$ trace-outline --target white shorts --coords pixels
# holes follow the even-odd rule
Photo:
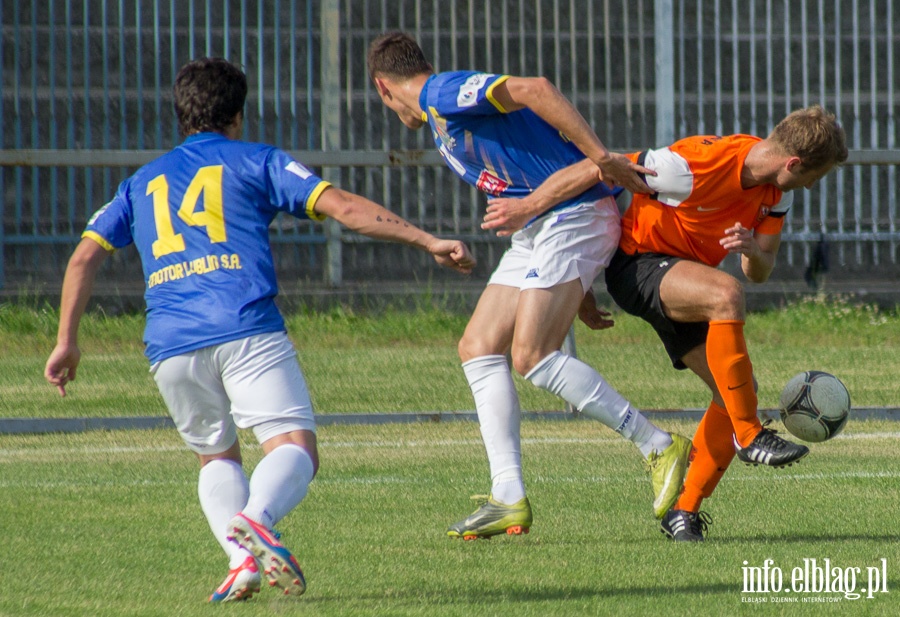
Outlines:
[[[598,275],[607,267],[618,244],[621,233],[620,216],[616,202],[611,196],[597,201],[585,202],[548,214],[512,236],[512,245],[504,254],[488,283],[526,289],[547,289],[579,278],[586,293]]]
[[[188,446],[199,454],[211,455],[223,452],[232,446],[237,438],[236,428],[251,428],[260,443],[278,435],[295,430],[315,431],[315,420],[309,393],[292,344],[284,332],[257,335],[193,351],[157,362],[150,369],[179,432]]]

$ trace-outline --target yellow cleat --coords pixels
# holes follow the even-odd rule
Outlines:
[[[671,436],[673,443],[660,453],[656,451],[652,452],[645,463],[651,475],[651,481],[654,494],[653,511],[656,518],[660,520],[675,503],[681,491],[686,473],[689,465],[692,446],[691,440],[674,433]]]
[[[449,537],[470,540],[481,538],[486,538],[505,533],[509,535],[520,535],[528,532],[532,523],[532,510],[527,497],[512,505],[501,504],[490,497],[477,510],[464,520],[451,525],[446,532]]]

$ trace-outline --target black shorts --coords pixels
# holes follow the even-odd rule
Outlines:
[[[618,248],[605,272],[607,290],[618,306],[628,313],[642,318],[653,327],[662,341],[674,367],[680,370],[687,369],[681,358],[697,346],[705,344],[709,327],[708,322],[675,322],[665,315],[659,293],[661,281],[670,268],[682,259],[657,253],[637,253],[629,256]]]

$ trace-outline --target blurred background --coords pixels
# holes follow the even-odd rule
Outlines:
[[[439,270],[428,255],[403,247],[374,242],[332,226],[279,217],[270,231],[285,296],[301,296],[309,303],[410,291],[478,293],[509,241],[480,231],[486,199],[444,167],[426,131],[411,132],[382,106],[365,71],[368,42],[383,31],[397,29],[416,35],[437,70],[469,69],[549,77],[575,104],[611,149],[624,152],[662,146],[690,134],[766,133],[791,110],[817,103],[836,113],[848,133],[850,162],[795,198],[773,280],[761,288],[776,297],[831,289],[893,302],[898,290],[897,163],[895,114],[900,20],[891,0],[513,0],[497,2],[420,0],[15,0],[0,8],[0,298],[56,295],[68,257],[91,214],[114,195],[118,183],[144,163],[179,143],[170,89],[179,66],[198,56],[222,56],[242,65],[249,79],[244,138],[281,146],[335,184],[374,199],[435,234],[466,239],[481,262],[467,282]],[[136,252],[127,248],[108,260],[97,293],[138,307],[143,284]],[[736,259],[721,267],[736,270]]]

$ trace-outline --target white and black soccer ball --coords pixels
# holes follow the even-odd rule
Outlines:
[[[788,381],[780,396],[780,415],[786,429],[795,436],[807,442],[822,442],[834,437],[844,428],[849,417],[851,405],[849,392],[842,382],[835,376],[823,371],[810,370],[797,374]]]

